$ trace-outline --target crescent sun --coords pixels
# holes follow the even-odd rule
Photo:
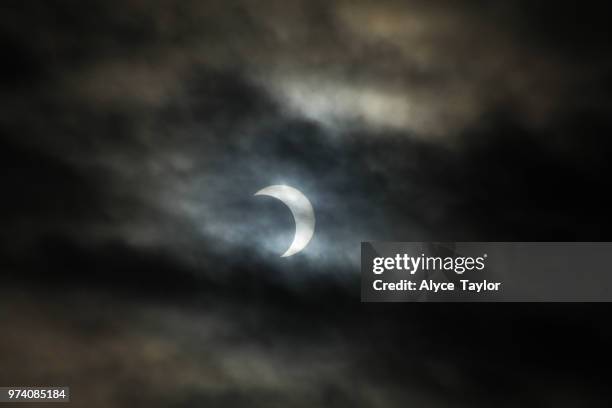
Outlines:
[[[253,195],[264,195],[276,198],[284,203],[290,210],[294,218],[295,224],[295,233],[293,241],[287,251],[280,257],[287,257],[296,254],[305,248],[313,237],[315,225],[315,216],[313,208],[307,197],[300,191],[292,187],[285,185],[271,185],[258,191]]]

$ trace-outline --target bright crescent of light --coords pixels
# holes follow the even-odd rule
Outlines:
[[[315,223],[315,217],[313,208],[307,197],[300,191],[292,187],[284,185],[272,185],[258,191],[255,195],[264,195],[276,198],[283,202],[290,209],[295,221],[295,235],[292,244],[281,257],[287,257],[296,254],[305,248],[310,241],[314,233]]]

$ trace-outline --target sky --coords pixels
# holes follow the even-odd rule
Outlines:
[[[3,193],[0,202],[0,265],[3,281],[0,315],[7,333],[0,335],[1,384],[70,384],[76,406],[328,406],[332,407],[457,406],[608,406],[610,397],[601,374],[612,358],[608,352],[609,330],[603,305],[459,305],[367,305],[359,303],[359,249],[361,241],[610,241],[609,162],[612,65],[608,9],[596,3],[507,1],[501,2],[401,1],[124,1],[10,2],[0,16],[0,102],[0,156]],[[273,183],[292,185],[310,198],[317,217],[315,236],[303,253],[282,259],[295,229],[290,212],[277,200],[252,194]]]

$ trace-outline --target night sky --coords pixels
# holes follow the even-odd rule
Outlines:
[[[70,385],[73,406],[98,407],[170,406],[175,407],[610,407],[611,330],[607,305],[565,304],[360,304],[359,250],[361,241],[612,241],[610,184],[612,143],[612,66],[610,10],[596,3],[547,1],[211,1],[4,1],[0,15],[0,164],[0,296],[0,385]],[[290,212],[277,200],[252,194],[271,184],[287,184],[302,190],[311,200],[318,219],[314,238],[304,252],[282,259],[295,229]]]

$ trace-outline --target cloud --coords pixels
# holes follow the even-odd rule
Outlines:
[[[63,378],[93,406],[196,404],[234,406],[405,406],[492,406],[504,398],[508,405],[568,404],[575,398],[605,399],[608,393],[595,382],[606,367],[604,317],[585,306],[573,315],[567,308],[453,309],[358,306],[359,242],[366,240],[609,240],[610,202],[608,198],[610,135],[608,83],[610,68],[606,13],[592,5],[569,9],[563,4],[523,2],[463,5],[417,1],[238,2],[110,2],[16,5],[0,17],[6,63],[0,68],[1,138],[0,262],[8,282],[2,317],[11,330],[0,342],[10,359],[1,378],[52,384]],[[278,182],[297,187],[311,199],[317,215],[316,237],[299,257],[280,259],[294,233],[291,216],[281,203],[251,196],[261,188]],[[563,346],[571,332],[582,357]],[[132,393],[141,386],[151,397]]]

